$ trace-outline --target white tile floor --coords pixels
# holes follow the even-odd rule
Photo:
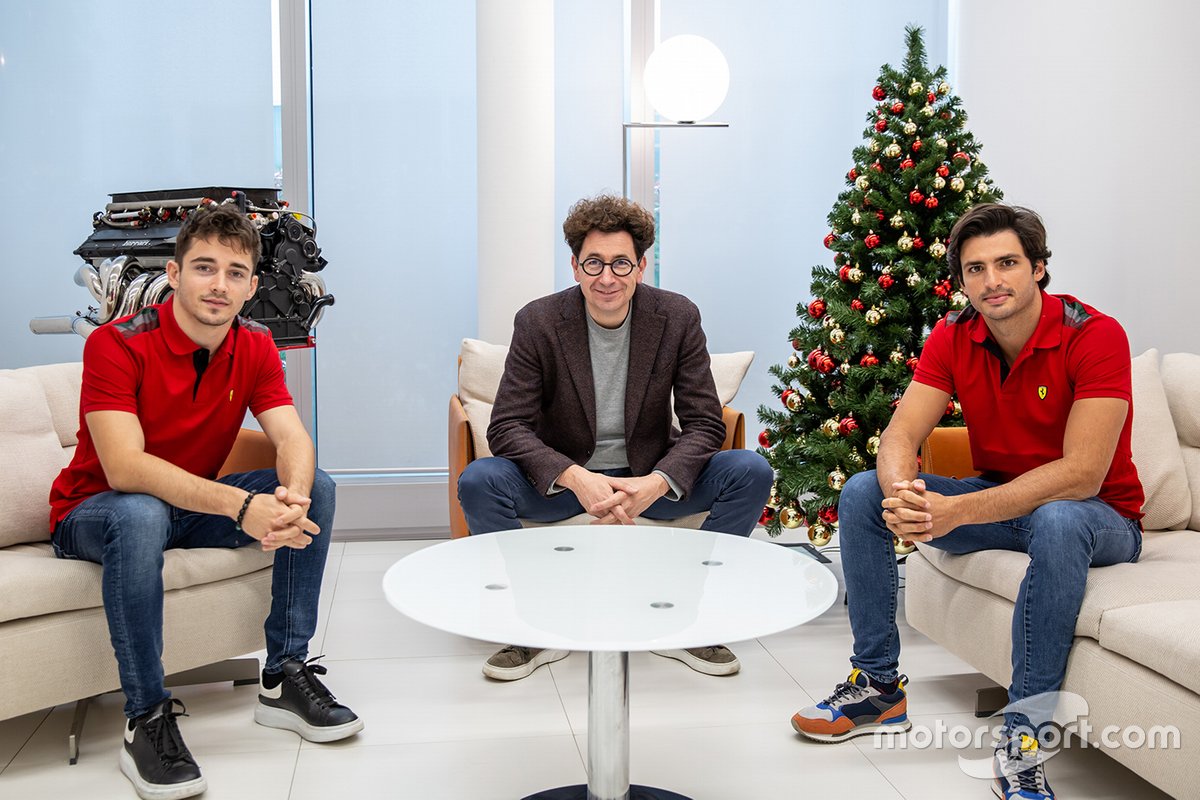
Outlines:
[[[482,661],[496,647],[433,630],[402,617],[387,605],[379,587],[384,570],[398,558],[433,542],[335,542],[326,575],[321,622],[312,653],[325,653],[331,688],[366,720],[366,730],[356,738],[331,745],[303,744],[294,734],[255,726],[251,717],[256,688],[209,685],[177,688],[191,715],[182,721],[183,734],[208,778],[211,800],[324,800],[331,797],[430,800],[515,800],[540,789],[586,781],[586,657],[578,653],[513,684],[491,683],[479,673]],[[769,800],[807,796],[826,798],[991,798],[987,783],[968,777],[958,766],[959,749],[878,748],[869,737],[834,746],[809,743],[793,733],[788,720],[796,709],[824,697],[848,670],[850,634],[844,606],[839,602],[820,618],[789,632],[733,646],[744,666],[740,675],[718,679],[694,673],[678,662],[643,654],[631,654],[631,767],[633,782],[665,787],[700,800]],[[78,765],[67,766],[65,738],[74,708],[66,705],[0,723],[0,799],[135,798],[117,765],[123,698],[111,693],[94,702],[87,718]],[[903,668],[911,677],[910,712],[916,725],[961,724],[974,729],[974,690],[990,681],[902,622]],[[1167,797],[1100,752],[1076,747],[1060,754],[1048,767],[1053,787],[1062,798],[1163,798]]]

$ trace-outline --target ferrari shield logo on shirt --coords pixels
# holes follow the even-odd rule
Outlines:
[[[1048,389],[1046,385],[1042,385],[1037,387],[1037,392],[1039,399],[1044,400],[1048,393]]]

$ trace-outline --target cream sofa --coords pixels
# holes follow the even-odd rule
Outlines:
[[[52,551],[48,529],[50,483],[71,457],[77,441],[81,364],[69,363],[0,371],[0,572],[0,720],[120,688],[101,598],[100,566],[88,562],[56,559]],[[170,550],[165,557],[164,645],[163,664],[168,675],[198,668],[260,649],[263,645],[263,623],[269,610],[272,555],[255,548]],[[263,433],[244,431],[223,473],[274,465],[274,452]]]
[[[1094,569],[1090,575],[1062,690],[1083,696],[1088,705],[1089,745],[1101,747],[1104,728],[1136,726],[1147,733],[1156,726],[1173,726],[1179,730],[1178,749],[1121,746],[1104,748],[1105,752],[1174,797],[1200,798],[1200,402],[1200,354],[1170,354],[1161,359],[1153,349],[1133,360],[1134,417],[1133,456],[1146,492],[1144,547],[1139,562]],[[907,558],[905,607],[908,622],[1003,686],[1010,682],[1011,619],[1018,588],[1029,561],[1023,553],[995,551],[957,556],[923,546]]]

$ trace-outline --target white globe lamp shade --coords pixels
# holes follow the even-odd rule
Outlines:
[[[712,42],[699,36],[685,34],[671,37],[660,43],[647,60],[644,73],[644,85],[647,98],[659,115],[674,122],[695,122],[705,119],[718,109],[727,95],[730,77],[728,64],[722,53]]]

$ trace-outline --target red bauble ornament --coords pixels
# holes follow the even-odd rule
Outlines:
[[[951,116],[949,112],[943,112],[939,115],[941,119],[946,120],[950,120]]]
[[[950,172],[949,166],[947,164],[943,164],[938,166],[936,171],[938,175],[944,178],[949,176]]]
[[[771,446],[771,442],[768,431],[764,429],[759,435],[758,440],[761,446],[765,449],[769,449]]]
[[[791,342],[793,349],[798,352],[802,349],[802,344],[799,339],[793,339]]]
[[[848,436],[855,432],[859,427],[857,422],[852,416],[848,416],[840,420],[838,427],[839,433],[844,436]]]
[[[890,108],[891,112],[895,115],[899,115],[903,113],[905,107],[903,103],[897,100]]]
[[[826,304],[824,300],[820,298],[816,298],[810,303],[807,308],[809,315],[815,319],[820,319],[824,314],[826,310]]]
[[[883,101],[886,97],[886,93],[882,86],[876,85],[872,91],[872,97],[877,101]]]
[[[952,416],[955,411],[955,405],[953,401],[949,401],[944,416]]]
[[[872,354],[868,353],[860,359],[860,366],[869,367],[877,366],[879,363],[879,359]]]
[[[883,168],[880,162],[877,159],[870,167],[881,174],[883,172]]]
[[[851,267],[847,264],[839,268],[838,275],[840,280],[844,282],[849,282],[849,272]]]
[[[850,181],[854,181],[858,175],[856,168],[852,168],[848,173],[848,178]]]
[[[775,517],[776,511],[769,507],[764,507],[763,511],[759,519],[759,524],[765,526],[769,524]]]
[[[876,214],[878,221],[882,221],[886,218],[882,210],[876,210]]]
[[[966,153],[959,151],[952,156],[952,160],[957,160],[962,161],[964,165],[968,165],[970,162],[970,157]]]
[[[911,204],[917,205],[922,203],[925,197],[919,190],[915,189],[910,192],[908,197]]]
[[[831,232],[827,234],[823,241],[826,248],[830,248],[835,239],[835,235]]]
[[[780,399],[782,404],[786,407],[788,398],[795,393],[795,390],[789,388],[784,390],[781,394]]]
[[[868,249],[872,249],[876,247],[880,244],[880,238],[877,234],[869,233],[864,239],[864,243]]]
[[[900,169],[909,169],[914,167],[915,163],[911,157],[906,157],[900,164]]]
[[[938,208],[939,203],[938,198],[931,196],[925,199],[925,206],[930,209]]]
[[[911,148],[913,152],[919,152],[922,146],[922,142],[919,138],[912,143]]]
[[[927,103],[932,104],[936,102],[936,96],[934,92],[929,92],[927,95]]]
[[[853,310],[862,312],[865,308],[864,304],[858,297],[852,300],[850,305]]]
[[[886,290],[892,287],[895,282],[891,275],[883,274],[878,279],[878,283],[882,289]]]
[[[919,361],[918,357],[911,357],[905,362],[910,371],[915,372]]]
[[[887,126],[887,121],[884,119],[879,119],[875,124],[875,128],[877,132],[882,132],[886,130]]]
[[[921,237],[918,236],[913,238],[913,249],[921,249],[925,247],[925,243]]]
[[[819,362],[826,357],[822,350],[820,348],[816,348],[810,352],[806,359],[810,368],[816,369]]]
[[[828,506],[823,508],[818,512],[818,516],[822,521],[828,525],[836,524],[838,520],[837,508],[834,506]]]
[[[949,298],[952,291],[952,287],[951,283],[947,278],[937,283],[933,288],[933,293],[938,296],[944,299]]]

